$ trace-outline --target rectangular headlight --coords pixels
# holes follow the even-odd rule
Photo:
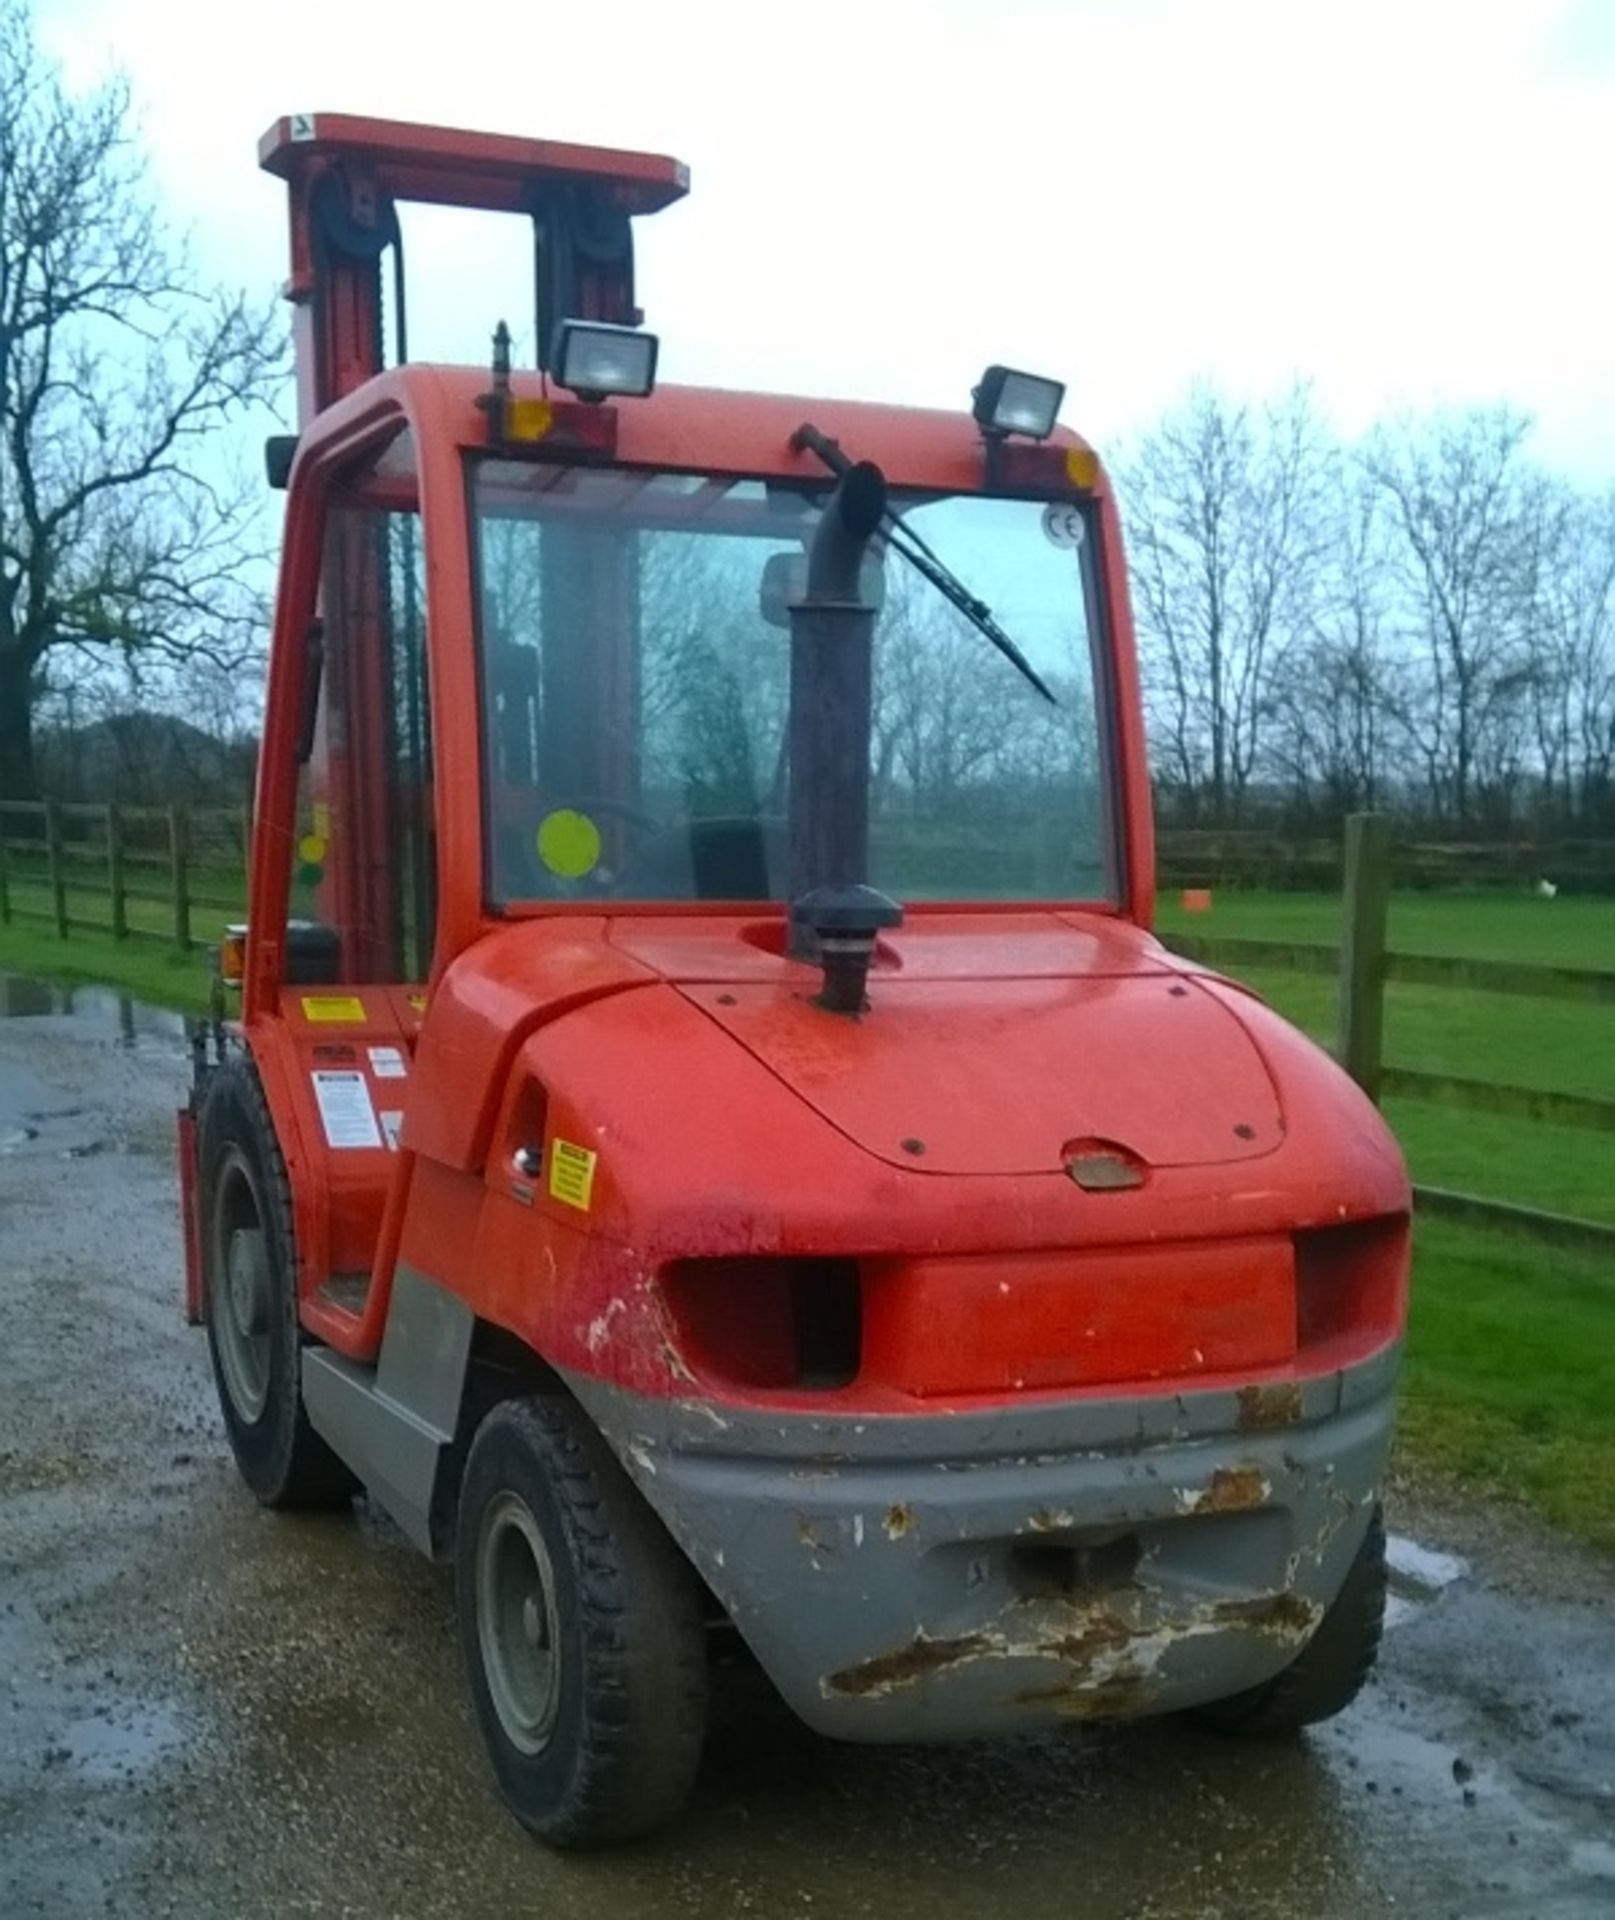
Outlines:
[[[1021,434],[1039,440],[1045,439],[1054,429],[1065,390],[1063,383],[997,365],[988,367],[974,393],[973,417],[986,433]]]
[[[559,328],[555,350],[553,376],[558,384],[587,399],[612,395],[645,396],[653,390],[659,338],[631,327],[605,323],[565,320]]]

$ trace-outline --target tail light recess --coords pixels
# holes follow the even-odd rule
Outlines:
[[[859,1266],[853,1258],[736,1257],[681,1260],[664,1269],[661,1286],[673,1319],[681,1356],[692,1371],[720,1383],[752,1390],[822,1390],[847,1386],[859,1373],[862,1341],[862,1308]]]
[[[1409,1221],[1405,1215],[1390,1215],[1300,1231],[1295,1234],[1297,1342],[1300,1355],[1309,1356],[1321,1348],[1339,1346],[1343,1361],[1355,1352],[1375,1350],[1400,1334],[1405,1319],[1410,1255]]]

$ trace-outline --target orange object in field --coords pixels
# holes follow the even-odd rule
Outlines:
[[[1180,895],[1180,904],[1183,911],[1195,913],[1211,912],[1213,904],[1213,895],[1211,889],[1197,888],[1185,888]]]

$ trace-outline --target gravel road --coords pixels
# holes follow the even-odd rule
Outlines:
[[[800,1730],[753,1680],[727,1688],[695,1809],[672,1835],[607,1858],[557,1859],[525,1839],[492,1796],[461,1695],[449,1583],[363,1502],[348,1516],[298,1520],[261,1513],[235,1478],[214,1403],[203,1336],[182,1326],[171,1132],[186,1073],[178,1023],[92,992],[63,997],[0,979],[0,1914],[460,1916],[541,1913],[553,1920],[689,1916],[1149,1916],[1605,1916],[1615,1913],[1615,1569],[1506,1513],[1403,1491],[1393,1498],[1400,1589],[1379,1677],[1352,1712],[1293,1747],[1236,1747],[1174,1723],[1074,1732],[1059,1739],[941,1751],[836,1748]]]

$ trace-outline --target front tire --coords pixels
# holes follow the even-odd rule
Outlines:
[[[577,1406],[558,1395],[499,1404],[479,1427],[466,1464],[457,1526],[456,1579],[460,1635],[475,1713],[499,1789],[518,1820],[552,1846],[579,1849],[617,1844],[646,1832],[683,1810],[698,1767],[706,1719],[706,1655],[699,1586],[692,1571]]]
[[[1376,1505],[1363,1542],[1336,1597],[1303,1650],[1292,1664],[1263,1685],[1196,1710],[1198,1719],[1220,1731],[1262,1737],[1287,1736],[1341,1712],[1357,1698],[1377,1659],[1383,1628],[1387,1588],[1386,1545],[1382,1513]]]
[[[359,1483],[308,1423],[301,1392],[301,1354],[305,1339],[298,1319],[290,1186],[268,1107],[252,1060],[235,1055],[216,1070],[209,1082],[199,1122],[200,1196],[206,1327],[221,1410],[240,1474],[261,1503],[274,1509],[325,1508],[347,1503]]]

